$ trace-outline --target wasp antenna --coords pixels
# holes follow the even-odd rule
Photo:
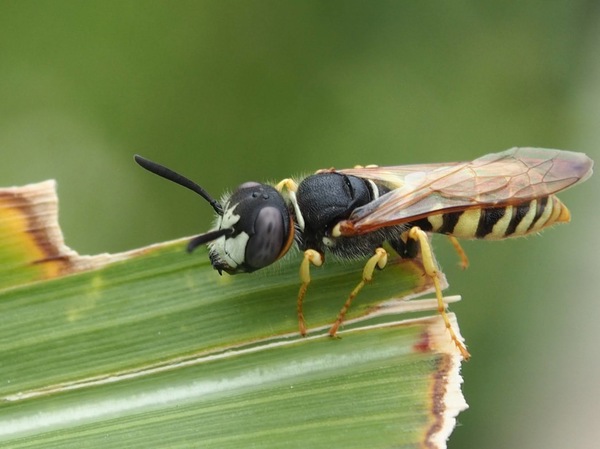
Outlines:
[[[218,238],[224,235],[231,234],[232,230],[230,228],[218,229],[220,230],[211,231],[201,235],[195,237],[188,242],[187,250],[189,253],[193,252],[195,248],[201,245],[217,239]]]
[[[200,186],[184,176],[170,169],[155,162],[149,160],[141,156],[136,154],[133,159],[143,168],[155,174],[191,190],[198,194],[208,201],[218,215],[223,216],[223,209],[219,202],[213,198]]]

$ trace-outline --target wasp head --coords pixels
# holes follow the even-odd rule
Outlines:
[[[282,197],[277,190],[270,186],[254,182],[247,182],[238,187],[225,203],[222,214],[218,214],[215,229],[192,239],[188,246],[188,251],[192,251],[200,244],[208,243],[211,263],[217,271],[232,274],[243,272],[252,272],[272,264],[288,250],[293,238],[294,229],[288,209]]]
[[[224,271],[230,274],[255,271],[271,264],[286,253],[294,239],[294,228],[290,213],[282,196],[276,189],[268,185],[255,182],[247,182],[239,186],[226,202],[224,207],[197,184],[180,174],[136,154],[135,160],[139,165],[151,172],[194,191],[208,201],[218,215],[215,229],[193,238],[189,243],[187,248],[189,253],[201,244],[208,244],[211,264],[220,274]]]

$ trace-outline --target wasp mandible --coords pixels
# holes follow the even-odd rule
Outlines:
[[[429,242],[428,233],[447,234],[466,268],[468,260],[457,239],[482,239],[493,240],[522,236],[537,232],[554,224],[571,220],[569,210],[554,194],[585,180],[592,174],[593,161],[583,153],[535,148],[513,148],[504,152],[489,154],[469,162],[438,163],[381,167],[371,166],[342,170],[320,170],[298,182],[287,178],[275,186],[254,182],[243,183],[221,204],[196,183],[161,165],[136,155],[136,162],[149,171],[194,191],[208,201],[217,214],[217,223],[213,230],[193,238],[187,246],[190,252],[200,245],[208,244],[211,264],[220,273],[252,272],[272,264],[284,255],[295,242],[303,254],[300,270],[301,284],[297,300],[299,331],[303,336],[307,332],[302,305],[310,280],[310,265],[322,266],[326,252],[345,259],[367,258],[361,280],[346,300],[329,332],[329,336],[335,336],[353,300],[366,283],[371,281],[376,267],[384,269],[389,253],[382,247],[386,243],[403,258],[414,258],[421,252],[425,274],[434,282],[439,312],[452,339],[466,360],[471,356],[455,333],[448,318],[442,295],[437,265]]]

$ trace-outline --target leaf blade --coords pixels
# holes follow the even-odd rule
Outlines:
[[[7,280],[0,288],[0,315],[5,321],[0,330],[0,398],[0,439],[15,447],[63,447],[87,445],[141,447],[164,446],[177,447],[280,446],[283,439],[288,447],[370,446],[443,447],[458,412],[466,407],[460,391],[459,357],[438,317],[389,324],[402,308],[381,306],[390,297],[411,297],[430,288],[418,262],[393,259],[360,294],[347,317],[375,323],[363,328],[349,321],[340,341],[322,336],[362,274],[363,262],[333,263],[312,272],[313,279],[305,303],[305,315],[315,336],[303,339],[298,335],[295,302],[298,287],[297,258],[292,254],[276,266],[255,275],[218,277],[203,252],[186,256],[182,239],[114,255],[80,256],[64,245],[52,201],[53,192],[39,191],[39,185],[54,189],[52,183],[24,187],[27,198],[24,223],[35,223],[36,236],[32,241],[28,226],[7,236],[17,246],[26,240],[21,259],[0,265],[0,276]],[[257,378],[255,383],[224,389],[225,379]],[[287,373],[295,366],[294,376],[252,376],[258,365],[261,372]],[[8,215],[0,203],[0,229]],[[456,406],[448,407],[447,392],[452,392]],[[199,382],[212,386],[195,395]],[[251,421],[269,407],[262,420]],[[321,369],[306,369],[321,361]],[[31,241],[40,247],[31,251]]]

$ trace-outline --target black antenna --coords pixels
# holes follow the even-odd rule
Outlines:
[[[204,233],[206,234],[199,235],[195,237],[190,240],[187,246],[187,250],[189,253],[193,252],[196,247],[214,240],[224,235],[229,235],[234,231],[229,228],[224,228]]]
[[[200,186],[194,182],[180,174],[177,173],[168,168],[136,154],[134,157],[135,161],[143,168],[155,174],[191,190],[198,194],[208,201],[218,215],[223,217],[223,209],[219,202],[213,198]]]

